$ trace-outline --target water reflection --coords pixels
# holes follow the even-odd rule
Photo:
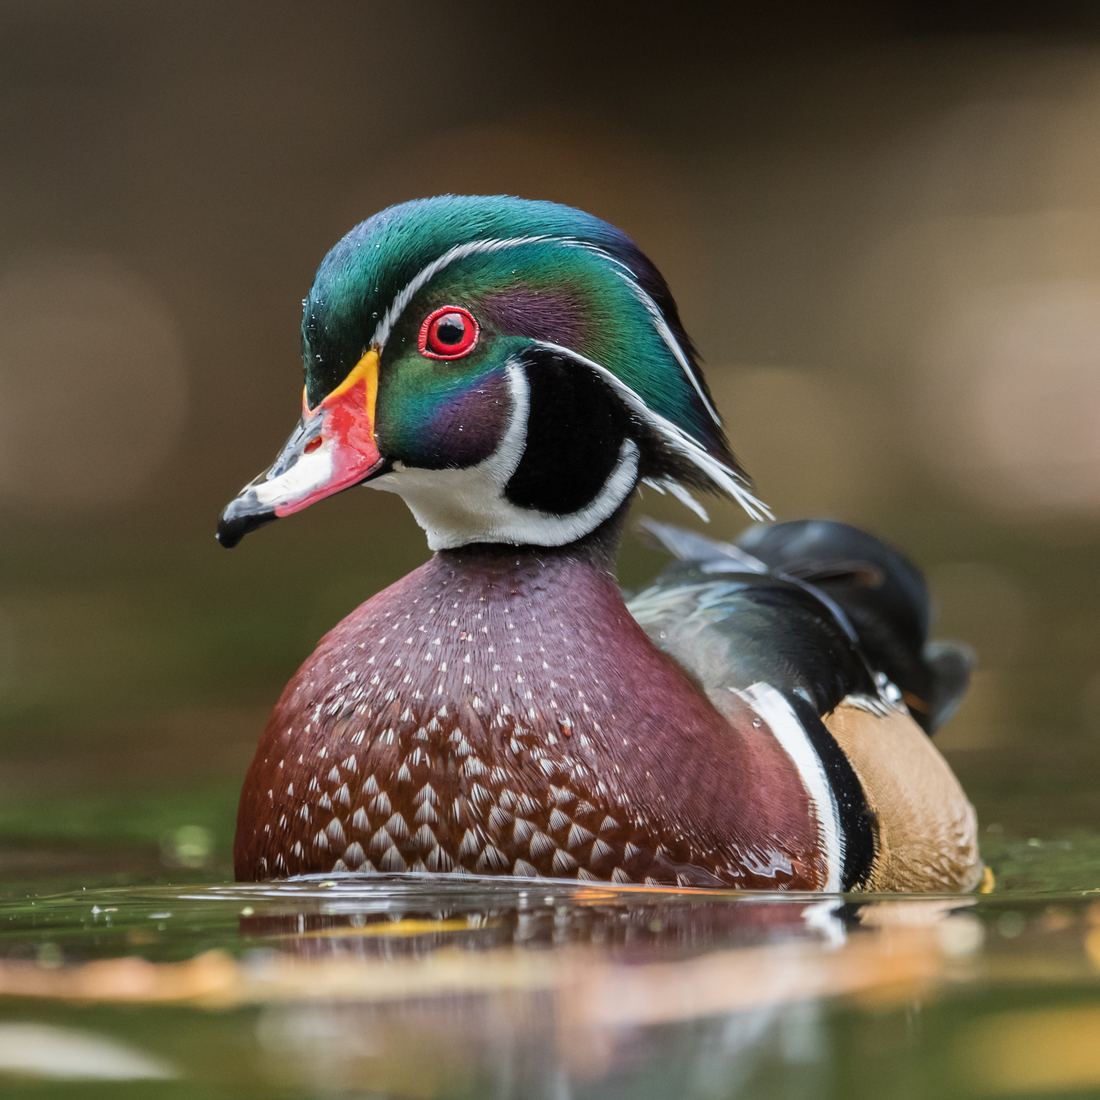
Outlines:
[[[843,997],[886,1006],[929,995],[944,982],[966,978],[985,937],[970,899],[876,899],[854,904],[835,898],[576,886],[552,881],[361,879],[350,876],[243,887],[210,887],[187,893],[151,890],[105,891],[9,906],[9,931],[0,935],[8,960],[0,963],[0,996],[69,1004],[190,1006],[222,1014],[253,1007],[255,1024],[241,1054],[263,1066],[263,1074],[315,1089],[407,1096],[734,1096],[766,1066],[784,1066],[798,1072],[828,1064],[836,1052],[825,1006]],[[45,964],[39,955],[13,959],[12,947],[36,940],[61,945]],[[808,1074],[801,1095],[824,1095]],[[187,947],[205,949],[173,962]]]
[[[1100,992],[1100,904],[1093,895],[849,898],[594,886],[549,880],[316,877],[278,883],[214,887],[102,889],[0,904],[0,1035],[8,1017],[42,1028],[62,1044],[77,1033],[109,1050],[120,1049],[224,1095],[298,1095],[445,1098],[834,1096],[907,1096],[917,1078],[936,1096],[1008,1095],[1019,1080],[1047,1090],[1100,1086],[1100,1068],[1089,1028]],[[1057,1032],[1061,1061],[1053,1064],[1027,1038]]]

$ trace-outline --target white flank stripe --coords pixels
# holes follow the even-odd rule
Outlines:
[[[793,763],[801,778],[818,823],[819,841],[825,857],[827,876],[824,891],[832,893],[841,892],[844,845],[837,804],[823,766],[804,728],[788,702],[775,688],[764,682],[759,682],[742,691],[733,689],[768,726]]]

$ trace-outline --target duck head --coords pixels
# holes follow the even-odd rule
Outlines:
[[[618,510],[641,481],[672,493],[705,517],[691,491],[717,491],[735,497],[755,519],[767,514],[732,455],[672,297],[661,275],[627,236],[606,222],[567,206],[507,197],[446,196],[393,206],[355,227],[324,258],[304,307],[302,333],[305,382],[301,420],[271,468],[244,489],[222,514],[217,538],[231,548],[251,529],[360,483],[402,495],[436,551],[478,542],[562,546],[591,532]]]

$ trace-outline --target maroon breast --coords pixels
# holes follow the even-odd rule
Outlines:
[[[815,888],[826,878],[814,819],[797,771],[765,726],[721,716],[685,671],[655,648],[626,610],[614,579],[592,562],[571,555],[460,551],[443,553],[360,607],[326,636],[289,684],[270,719],[242,791],[235,851],[237,878],[250,879],[339,870],[536,875],[666,884]]]

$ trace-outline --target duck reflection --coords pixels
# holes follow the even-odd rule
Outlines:
[[[981,945],[980,925],[967,913],[968,899],[864,902],[683,890],[587,888],[555,883],[507,888],[476,884],[405,899],[375,881],[356,897],[352,882],[315,882],[296,897],[265,900],[265,911],[241,918],[241,931],[254,945],[244,963],[254,985],[280,989],[258,1018],[258,1042],[289,1078],[311,1088],[377,1096],[425,1097],[736,1096],[758,1088],[760,1073],[781,1071],[796,1096],[827,1095],[835,1038],[824,1022],[829,998],[845,995],[897,1004],[927,992]]]
[[[378,898],[394,898],[394,893],[373,891],[357,900],[342,880],[342,892],[313,911],[277,911],[241,917],[242,935],[277,940],[279,949],[304,958],[425,956],[445,946],[486,950],[505,947],[597,946],[616,957],[633,954],[671,959],[677,952],[697,952],[720,946],[744,947],[801,938],[842,943],[849,927],[858,927],[860,907],[814,896],[810,901],[771,894],[758,896],[719,891],[606,888],[570,888],[571,884],[553,882],[487,899],[469,888],[453,892],[438,888],[430,906],[413,897],[403,904],[378,906]],[[317,883],[332,890],[337,882]]]

